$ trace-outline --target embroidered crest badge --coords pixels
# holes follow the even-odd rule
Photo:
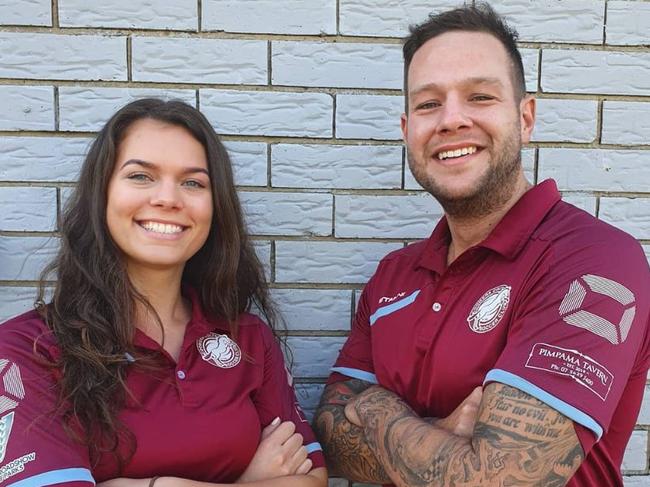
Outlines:
[[[498,325],[504,315],[510,300],[510,293],[511,287],[507,285],[500,285],[489,290],[479,299],[473,307],[467,319],[470,329],[476,333],[485,333],[490,331]]]
[[[234,367],[241,361],[241,351],[238,345],[226,335],[213,333],[212,333],[198,339],[196,343],[199,352],[204,360],[215,366],[226,369]]]

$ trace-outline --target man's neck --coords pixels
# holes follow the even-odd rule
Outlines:
[[[522,178],[517,184],[510,198],[503,204],[486,215],[466,217],[462,217],[446,215],[451,237],[447,259],[448,266],[467,250],[483,241],[506,214],[532,185]]]

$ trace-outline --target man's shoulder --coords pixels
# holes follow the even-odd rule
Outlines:
[[[570,247],[587,249],[592,248],[605,248],[611,251],[627,251],[632,249],[643,254],[640,244],[633,236],[611,224],[599,219],[587,212],[568,203],[560,201],[553,208],[535,232],[534,238],[551,241],[559,245],[566,245]]]

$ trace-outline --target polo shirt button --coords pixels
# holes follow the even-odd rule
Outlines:
[[[183,380],[185,379],[186,375],[184,371],[182,370],[178,370],[176,376],[177,374],[178,379]]]
[[[440,303],[439,302],[435,302],[432,307],[432,308],[434,312],[438,312],[440,311],[442,307]]]

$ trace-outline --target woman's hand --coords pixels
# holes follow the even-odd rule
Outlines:
[[[97,484],[97,487],[148,487],[149,483],[151,479],[147,478],[143,479],[121,478],[117,478],[109,480]]]
[[[295,424],[290,421],[280,422],[279,418],[277,418],[263,430],[260,443],[253,458],[244,472],[237,481],[237,483],[252,482],[290,475],[299,475],[308,473],[311,469],[313,463],[307,457],[307,452],[303,444],[303,438],[301,434],[295,432]]]

